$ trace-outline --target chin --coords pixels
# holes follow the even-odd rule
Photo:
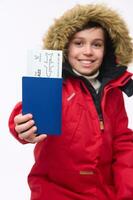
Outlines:
[[[81,72],[82,75],[89,76],[93,75],[97,72]]]
[[[95,69],[97,70],[86,72],[81,73],[86,76],[91,76],[95,74],[98,70],[99,69]]]

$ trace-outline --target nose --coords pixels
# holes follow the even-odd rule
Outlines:
[[[86,55],[92,55],[93,54],[93,50],[91,46],[90,45],[86,45],[85,47],[84,45],[83,54]]]

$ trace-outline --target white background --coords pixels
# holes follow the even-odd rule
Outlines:
[[[34,145],[31,144],[27,145],[22,145],[15,140],[10,134],[8,128],[8,119],[12,109],[17,102],[21,100],[21,77],[26,73],[27,59],[26,61],[27,50],[34,48],[41,48],[42,44],[42,39],[44,34],[55,18],[59,17],[64,11],[78,3],[82,4],[96,2],[104,2],[117,10],[125,19],[129,27],[131,35],[133,36],[133,25],[132,21],[133,17],[133,1],[129,0],[112,0],[94,1],[84,0],[80,1],[72,0],[47,0],[49,1],[41,0],[0,0],[0,95],[0,164],[0,199],[5,200],[11,199],[12,200],[29,200],[30,196],[30,192],[27,183],[27,176],[34,161],[33,156],[33,149]],[[132,129],[133,127],[133,107],[132,109],[133,97],[129,99],[125,96],[125,100],[127,111],[129,118],[129,124]],[[133,64],[129,71],[133,71]]]

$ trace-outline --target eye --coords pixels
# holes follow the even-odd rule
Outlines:
[[[103,48],[104,44],[100,42],[96,42],[91,45],[95,48]]]
[[[83,41],[77,40],[73,40],[72,42],[75,46],[82,47],[83,45]]]

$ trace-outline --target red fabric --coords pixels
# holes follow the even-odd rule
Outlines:
[[[115,81],[111,81],[103,90],[101,104],[104,121],[104,130],[100,130],[100,125],[97,112],[94,103],[90,94],[83,82],[81,80],[71,79],[66,80],[63,86],[62,126],[62,132],[61,136],[48,136],[46,140],[37,144],[34,151],[35,157],[35,163],[28,177],[29,185],[31,189],[31,200],[133,200],[133,131],[127,128],[128,124],[122,93],[117,87],[122,85],[132,76],[127,72]],[[10,130],[17,139],[17,134],[14,129],[14,116],[21,112],[22,106],[19,104],[14,110],[10,117],[9,124]]]

